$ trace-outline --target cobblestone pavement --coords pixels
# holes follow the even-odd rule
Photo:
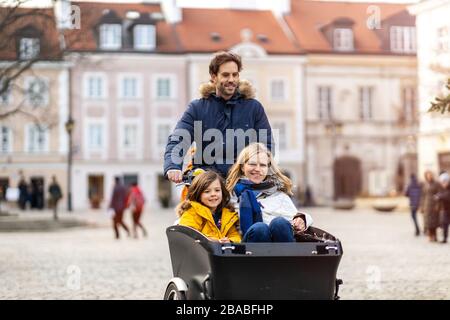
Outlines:
[[[99,228],[68,229],[50,232],[0,233],[0,299],[161,299],[168,281],[172,275],[165,230],[175,219],[173,210],[150,211],[144,214],[144,222],[149,230],[149,238],[134,239],[123,237],[119,240],[114,240],[108,217],[101,211],[75,214],[98,222]],[[342,241],[344,251],[337,277],[344,280],[340,293],[341,299],[450,299],[450,244],[428,243],[425,237],[414,237],[412,224],[407,213],[382,214],[368,209],[345,211],[336,211],[326,208],[307,209],[315,219],[315,225],[330,232]]]

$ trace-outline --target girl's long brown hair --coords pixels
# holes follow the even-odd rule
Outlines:
[[[224,180],[217,172],[213,171],[207,171],[194,178],[194,179],[189,188],[186,196],[186,200],[180,203],[176,208],[176,212],[179,217],[186,211],[190,209],[191,205],[190,201],[193,201],[201,203],[201,195],[214,181],[219,180],[222,192],[222,200],[220,204],[217,209],[221,211],[224,207],[232,211],[236,211],[230,201],[230,194],[226,189]]]
[[[262,153],[266,153],[268,157],[269,161],[269,168],[267,176],[265,180],[272,179],[276,181],[280,185],[279,190],[284,192],[292,196],[292,189],[293,183],[288,177],[283,174],[275,162],[271,153],[264,144],[260,143],[252,143],[243,149],[240,153],[235,164],[231,168],[228,174],[226,185],[227,190],[231,193],[239,179],[244,176],[243,167],[245,163],[247,163],[250,158],[257,154]]]

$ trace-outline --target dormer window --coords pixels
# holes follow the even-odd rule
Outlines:
[[[354,47],[353,40],[353,33],[352,29],[348,28],[335,28],[333,32],[333,46],[334,50],[341,51],[353,51]]]
[[[20,39],[19,50],[19,55],[20,59],[25,60],[36,58],[39,54],[40,50],[40,42],[39,38],[25,38],[25,37]]]
[[[100,27],[100,48],[103,49],[112,49],[110,50],[120,49],[122,46],[122,26],[119,24],[102,24]]]
[[[154,25],[139,25],[139,24],[134,26],[133,32],[134,42],[134,49],[139,50],[154,50],[156,46],[156,29]]]
[[[416,31],[415,27],[409,26],[392,26],[390,29],[390,46],[392,52],[405,53],[416,53]]]

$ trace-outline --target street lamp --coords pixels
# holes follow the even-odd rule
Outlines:
[[[71,212],[72,210],[72,196],[71,183],[72,173],[71,175],[72,167],[72,133],[75,125],[75,121],[73,120],[71,116],[69,116],[69,117],[66,123],[65,122],[65,127],[68,134],[68,161],[67,182],[67,188],[68,192],[67,205],[68,211]]]

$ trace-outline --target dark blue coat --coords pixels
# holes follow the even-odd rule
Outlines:
[[[411,179],[406,191],[405,194],[409,199],[410,201],[410,206],[417,209],[420,205],[422,194],[422,187],[420,183],[415,179]]]
[[[239,129],[245,130],[250,129],[256,129],[256,136],[252,137],[248,135],[245,140],[245,146],[252,142],[264,142],[271,151],[273,147],[271,128],[263,107],[258,101],[252,98],[252,89],[247,84],[244,88],[242,84],[231,99],[227,101],[215,95],[213,86],[208,86],[203,93],[203,98],[192,101],[178,122],[174,131],[169,137],[164,156],[164,175],[171,169],[183,169],[181,160],[195,140],[197,148],[194,160],[194,168],[198,167],[214,169],[225,176],[244,145],[238,142],[238,136],[242,137],[243,133],[233,131]],[[221,139],[216,140],[204,135],[207,129],[217,129],[216,133],[220,133]],[[225,152],[229,146],[229,153]],[[227,139],[227,134],[232,137]],[[227,128],[233,130],[227,132]]]

